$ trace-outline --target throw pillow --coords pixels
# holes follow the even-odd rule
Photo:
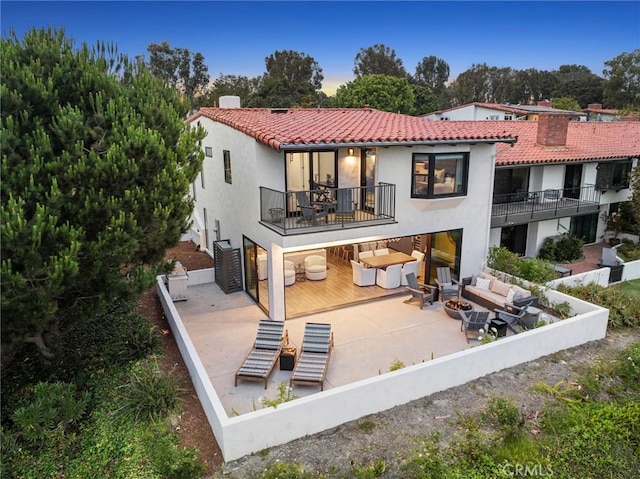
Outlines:
[[[476,286],[478,277],[477,275],[472,275],[472,277],[470,285],[472,286]]]
[[[515,292],[515,300],[520,299],[526,298],[531,295],[531,292],[520,287],[516,285],[513,288]]]
[[[449,290],[453,289],[452,284],[453,283],[441,283],[443,290]]]
[[[516,294],[513,288],[510,288],[506,296],[506,302],[509,303],[513,303]]]
[[[482,278],[477,278],[477,280],[476,285],[478,289],[489,291],[490,284],[490,280]]]
[[[502,296],[506,296],[508,294],[509,290],[512,286],[499,280],[495,280],[491,283],[490,290],[491,291]]]

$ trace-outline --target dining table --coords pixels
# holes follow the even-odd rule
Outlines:
[[[404,264],[412,261],[416,261],[416,258],[408,254],[401,252],[392,252],[388,254],[358,259],[360,262],[365,265],[372,268],[379,268],[384,269],[389,266],[400,264]]]

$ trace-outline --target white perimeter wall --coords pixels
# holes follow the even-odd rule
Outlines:
[[[310,434],[314,434],[362,417],[453,387],[494,372],[591,341],[605,337],[608,315],[607,310],[554,291],[547,292],[554,302],[568,301],[578,316],[444,357],[284,403],[275,408],[268,408],[231,418],[227,416],[164,285],[163,277],[159,276],[157,280],[158,293],[182,355],[188,368],[197,393],[225,460],[230,461]]]

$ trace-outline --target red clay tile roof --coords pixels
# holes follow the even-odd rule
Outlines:
[[[368,108],[350,109],[336,109],[330,108],[312,109],[214,108],[205,107],[186,121],[193,122],[202,116],[236,129],[277,150],[328,145],[339,146],[356,145],[354,146],[405,144],[434,144],[444,142],[514,142],[514,137],[505,130],[506,122],[491,124],[460,121],[436,122],[406,115],[386,112]]]
[[[568,123],[567,142],[566,149],[552,149],[537,145],[537,131],[538,121],[504,121],[500,122],[476,122],[479,123],[503,125],[505,131],[517,137],[518,141],[513,146],[497,144],[496,166],[527,164],[582,161],[636,157],[640,157],[640,122],[584,122],[572,121]]]

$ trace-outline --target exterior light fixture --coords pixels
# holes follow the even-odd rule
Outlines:
[[[348,148],[348,156],[354,156],[354,148]]]

